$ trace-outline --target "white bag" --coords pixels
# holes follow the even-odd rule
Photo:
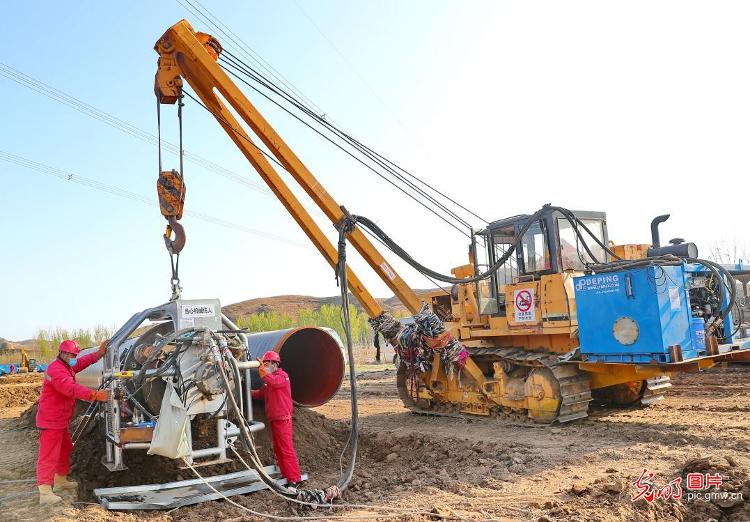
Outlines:
[[[159,455],[173,459],[187,457],[191,454],[188,430],[190,425],[188,421],[187,410],[171,383],[167,383],[161,406],[160,413],[152,438],[150,448],[147,453]]]

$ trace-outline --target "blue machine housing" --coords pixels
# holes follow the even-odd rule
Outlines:
[[[586,361],[643,363],[656,362],[670,362],[669,346],[680,345],[683,359],[691,359],[705,354],[705,345],[702,341],[703,330],[692,321],[688,290],[688,266],[683,264],[676,266],[653,266],[578,277],[574,278],[581,356]],[[626,335],[622,334],[623,324],[626,328]]]

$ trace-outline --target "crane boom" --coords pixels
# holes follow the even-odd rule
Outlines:
[[[223,128],[331,266],[335,268],[338,258],[337,250],[238,121],[224,102],[230,106],[266,146],[333,224],[340,223],[346,213],[216,62],[221,51],[221,44],[208,34],[195,32],[186,20],[182,20],[165,32],[154,47],[160,57],[155,82],[155,92],[160,103],[175,103],[181,94],[182,79],[186,80]],[[356,228],[349,235],[350,242],[385,283],[412,313],[416,313],[421,305],[420,299],[383,257],[360,229]],[[348,280],[352,292],[369,315],[375,318],[383,312],[382,308],[354,273],[347,267]]]

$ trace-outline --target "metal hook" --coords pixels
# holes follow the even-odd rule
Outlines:
[[[164,239],[167,250],[172,254],[179,254],[184,247],[186,242],[186,236],[184,228],[176,219],[173,215],[167,218],[168,222],[164,236]],[[174,231],[175,239],[170,239]]]

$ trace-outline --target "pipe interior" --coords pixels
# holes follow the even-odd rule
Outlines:
[[[315,328],[303,328],[293,333],[286,339],[278,350],[281,357],[281,367],[290,375],[292,398],[299,405],[311,407],[320,406],[332,398],[339,389],[344,375],[345,365],[342,351],[338,343],[326,332]]]

